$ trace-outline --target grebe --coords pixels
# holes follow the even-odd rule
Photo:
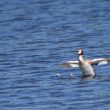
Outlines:
[[[102,65],[110,63],[110,57],[109,59],[105,58],[99,58],[91,60],[88,60],[84,58],[84,53],[82,49],[79,49],[77,53],[78,57],[79,55],[79,60],[77,61],[67,61],[66,63],[60,64],[63,66],[67,68],[69,68],[74,67],[72,68],[79,67],[81,69],[83,78],[85,78],[89,77],[94,78],[95,76],[95,72],[93,66],[94,65]]]

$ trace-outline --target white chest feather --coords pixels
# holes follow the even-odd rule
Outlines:
[[[94,76],[95,74],[94,70],[91,64],[88,63],[90,62],[85,62],[86,63],[82,63],[80,66],[81,70],[84,76],[85,75],[89,75]]]

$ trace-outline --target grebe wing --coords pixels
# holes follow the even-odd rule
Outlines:
[[[99,58],[91,60],[92,64],[95,65],[104,65],[110,63],[110,58]]]
[[[66,68],[74,68],[79,67],[79,61],[68,61],[62,64],[59,64],[62,66]]]

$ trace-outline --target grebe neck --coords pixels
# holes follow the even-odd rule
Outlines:
[[[84,59],[83,55],[80,55],[79,57],[79,61],[83,62],[84,60]]]

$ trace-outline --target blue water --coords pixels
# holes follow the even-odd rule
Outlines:
[[[96,79],[86,80],[81,80],[81,71],[78,69],[68,69],[62,68],[59,64],[69,60],[77,60],[76,50],[80,47],[84,49],[86,58],[94,58],[103,57],[110,58],[110,0],[0,0],[0,110],[110,110],[110,65],[99,66],[95,66],[96,75]],[[60,77],[56,77],[57,72],[64,75]],[[69,77],[71,73],[74,77]]]

